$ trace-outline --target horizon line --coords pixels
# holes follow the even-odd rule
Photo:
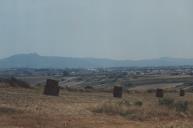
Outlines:
[[[69,58],[73,58],[88,59],[105,59],[109,60],[122,61],[137,61],[148,60],[163,59],[193,59],[193,56],[192,58],[180,57],[170,57],[172,56],[168,57],[165,56],[161,57],[148,58],[138,59],[121,59],[109,58],[105,57],[105,58],[100,57],[102,58],[98,57],[84,57],[78,56],[80,57],[76,56],[77,57],[73,56],[69,57],[71,56],[63,56],[53,55],[55,56],[49,55],[42,55],[36,52],[30,52],[28,53],[19,53],[7,56],[7,57],[0,58],[0,60],[8,58],[15,56],[22,55],[35,55],[43,57],[54,57]]]

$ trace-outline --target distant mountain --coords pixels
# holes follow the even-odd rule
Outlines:
[[[170,58],[163,58],[144,60],[119,60],[105,59],[85,58],[79,58],[63,57],[43,56],[38,55],[38,54],[33,53],[31,54],[20,54],[9,57],[4,59],[0,59],[0,68],[48,68],[88,68],[107,67],[129,67],[134,66],[138,67],[149,66],[176,66],[189,65],[193,65],[193,59]]]

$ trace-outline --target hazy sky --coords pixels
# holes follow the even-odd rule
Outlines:
[[[141,59],[163,57],[180,57],[193,58],[193,0],[0,0],[0,58],[19,53],[25,53],[36,52],[42,55],[78,57],[114,58],[115,59]]]

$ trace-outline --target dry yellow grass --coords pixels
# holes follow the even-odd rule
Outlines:
[[[32,89],[6,88],[0,88],[0,128],[192,128],[193,124],[191,120],[193,115],[193,103],[192,105],[193,94],[189,93],[184,97],[180,97],[175,93],[168,93],[167,97],[175,98],[175,100],[189,100],[189,108],[187,113],[181,113],[177,112],[173,109],[163,106],[158,105],[158,99],[151,93],[144,93],[124,94],[124,99],[119,99],[113,98],[111,93],[95,92],[69,92],[62,90],[60,97],[45,96],[41,94],[41,90]],[[142,101],[143,105],[141,106],[135,105],[136,101]],[[95,111],[101,107],[105,110],[97,112]]]

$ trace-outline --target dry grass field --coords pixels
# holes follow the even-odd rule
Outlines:
[[[51,96],[45,96],[41,94],[42,90],[40,89],[32,89],[10,88],[0,88],[0,128],[193,128],[193,121],[192,123],[193,116],[193,93],[189,93],[184,97],[179,97],[177,93],[167,93],[165,96],[166,102],[160,103],[158,98],[156,98],[154,93],[143,92],[133,93],[124,93],[124,97],[121,99],[113,98],[111,93],[103,92],[71,92],[62,90],[59,97]],[[177,110],[175,102],[176,104],[179,101],[188,101],[188,108],[184,111]],[[172,98],[174,101],[167,100]]]

